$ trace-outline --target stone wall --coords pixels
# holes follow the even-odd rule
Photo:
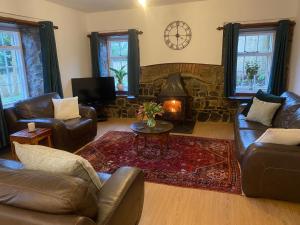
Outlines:
[[[140,105],[145,101],[156,101],[156,96],[159,94],[162,87],[164,85],[169,74],[176,73],[181,73],[186,90],[191,98],[192,118],[201,121],[226,122],[232,121],[237,107],[235,103],[227,100],[223,95],[224,89],[224,78],[223,67],[218,65],[193,64],[185,63],[173,63],[169,64],[161,64],[141,67],[140,96],[135,99],[129,99],[125,96],[118,96],[115,104],[110,105],[105,109],[110,117],[132,118],[136,116],[136,111]]]

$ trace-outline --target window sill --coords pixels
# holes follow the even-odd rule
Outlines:
[[[235,101],[245,102],[248,102],[253,98],[250,96],[232,96],[227,98],[230,100]]]
[[[138,98],[135,96],[130,96],[126,94],[116,94],[116,97],[120,97],[123,98],[121,97],[126,98],[130,100],[134,100]]]

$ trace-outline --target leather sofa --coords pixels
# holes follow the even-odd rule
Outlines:
[[[300,146],[291,146],[267,143],[254,143],[256,139],[260,137],[269,127],[268,127],[256,122],[245,121],[245,116],[241,114],[244,107],[245,106],[241,105],[236,116],[235,121],[236,156],[240,164],[242,176],[242,189],[246,196],[253,197],[261,197],[300,202]],[[277,112],[273,120],[273,128],[295,128],[300,129],[300,97],[291,92],[286,92],[281,95],[286,98],[285,102]]]
[[[18,102],[14,107],[4,110],[9,132],[10,134],[26,128],[28,122],[35,122],[37,127],[47,128],[51,128],[53,134],[52,139],[54,147],[63,150],[73,152],[89,142],[89,141],[93,140],[97,133],[97,116],[94,108],[82,106],[79,107],[81,118],[62,121],[54,118],[54,109],[52,101],[52,98],[61,98],[57,93],[50,93],[45,95]]]
[[[0,159],[0,225],[138,225],[142,212],[144,197],[144,177],[142,171],[136,168],[124,167],[119,169],[112,175],[99,173],[99,177],[104,183],[100,191],[90,188],[86,182],[79,178],[37,171],[32,171],[24,169],[21,163],[14,161]]]

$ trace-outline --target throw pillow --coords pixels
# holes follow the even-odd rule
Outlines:
[[[86,181],[91,185],[95,187],[100,190],[102,185],[100,180],[97,174],[89,162],[81,157],[77,155],[64,151],[51,148],[45,146],[21,144],[14,142],[15,150],[17,155],[19,159],[23,164],[26,169],[43,171],[57,173],[81,178]]]
[[[284,97],[277,96],[270,94],[267,93],[262,91],[263,90],[259,90],[256,94],[255,97],[260,100],[262,101],[274,103],[279,103],[283,104],[286,98]],[[241,113],[242,114],[246,117],[250,109],[253,102],[253,99],[251,99],[251,100],[246,106]]]
[[[300,143],[300,129],[293,129],[275,128],[270,128],[266,130],[255,142],[268,143],[280,144],[287,145],[299,145]]]
[[[246,118],[246,120],[251,121],[253,121],[261,123],[264,125],[268,126],[272,126],[272,120],[276,112],[281,105],[280,103],[273,103],[261,101],[255,97],[254,96],[253,102]]]
[[[72,98],[56,99],[52,99],[52,100],[54,107],[54,118],[61,120],[65,120],[77,118],[80,118],[79,110],[78,97],[74,97]]]

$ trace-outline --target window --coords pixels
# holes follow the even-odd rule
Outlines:
[[[128,37],[127,35],[124,35],[120,36],[110,36],[108,39],[108,64],[110,69],[109,70],[109,75],[115,77],[115,82],[116,90],[120,93],[126,93],[128,90],[128,74],[127,76],[128,70]]]
[[[272,30],[258,31],[245,30],[241,30],[239,35],[237,64],[236,91],[237,94],[245,94],[256,93],[260,89],[267,92],[268,87],[272,63],[275,37],[276,32]]]
[[[7,30],[0,30],[0,92],[2,100],[3,106],[8,107],[17,101],[22,100],[28,97],[28,91],[25,74],[24,63],[21,41],[19,32],[15,31]]]

